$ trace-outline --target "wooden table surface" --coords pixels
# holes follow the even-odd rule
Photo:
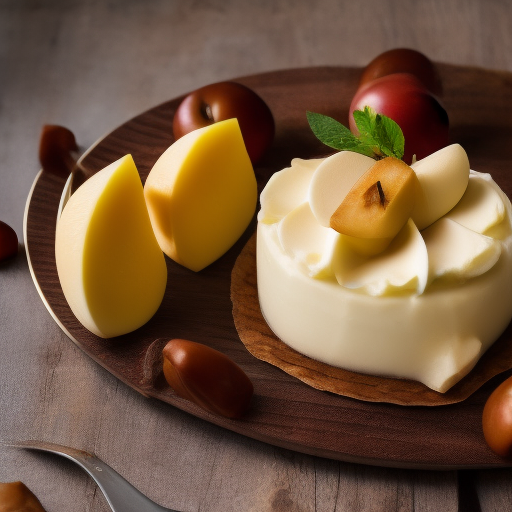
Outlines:
[[[404,46],[419,49],[436,61],[512,72],[512,9],[507,0],[340,1],[312,0],[253,2],[246,0],[175,1],[163,0],[0,0],[0,219],[14,227],[21,242],[25,202],[39,167],[37,157],[38,136],[43,123],[61,124],[72,129],[83,148],[142,111],[208,83],[272,70],[311,66],[362,66],[383,50]],[[512,511],[512,469],[445,471],[391,469],[336,461],[305,455],[252,440],[201,420],[160,401],[143,397],[101,368],[70,341],[53,320],[35,290],[23,248],[16,260],[0,267],[0,440],[35,438],[93,451],[143,492],[162,505],[185,511],[277,511],[286,512],[327,511]],[[48,512],[109,511],[109,507],[94,482],[68,460],[0,446],[0,482],[21,480],[35,492]]]

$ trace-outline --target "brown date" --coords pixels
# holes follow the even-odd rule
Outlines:
[[[76,162],[72,154],[79,150],[74,134],[68,129],[58,125],[44,125],[40,136],[39,149],[39,159],[43,169],[46,172],[66,177],[70,174]]]
[[[202,344],[182,339],[172,339],[165,346],[162,352],[163,358],[163,372],[168,383],[179,396],[195,403],[207,411],[230,418],[240,418],[249,408],[253,391],[253,384],[243,370],[227,356],[214,349]]]
[[[6,483],[0,483],[0,512],[46,512],[37,498],[26,485],[19,481]]]
[[[15,231],[7,224],[1,221],[0,222],[0,262],[13,258],[18,254],[18,239]]]
[[[489,397],[484,407],[482,419],[482,424],[484,436],[487,443],[492,450],[499,455],[506,458],[512,458],[512,377],[509,377],[496,388]]]

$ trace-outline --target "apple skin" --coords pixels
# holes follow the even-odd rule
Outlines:
[[[496,388],[488,398],[484,407],[482,418],[482,426],[485,439],[490,448],[500,456],[508,459],[512,458],[512,377],[509,377]]]
[[[373,59],[364,69],[360,79],[359,86],[360,87],[380,77],[397,73],[410,73],[418,78],[430,92],[437,96],[441,96],[443,92],[442,82],[440,76],[436,67],[431,60],[422,53],[416,50],[405,48],[396,48],[384,52]]]
[[[352,101],[349,110],[349,125],[352,132],[358,136],[358,131],[353,116],[353,110],[363,110],[366,105],[378,112],[394,120],[401,127],[405,140],[403,160],[410,165],[413,155],[419,160],[450,144],[449,127],[449,121],[447,113],[436,97],[428,91],[419,79],[408,73],[398,73],[384,76],[366,84],[359,88]]]
[[[251,89],[241,84],[233,82],[219,82],[202,87],[186,96],[176,111],[173,121],[173,132],[176,140],[194,130],[222,121],[237,117],[246,148],[253,165],[257,163],[272,143],[275,131],[275,123],[270,109],[260,96]]]

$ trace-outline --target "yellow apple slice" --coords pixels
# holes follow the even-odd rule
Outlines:
[[[370,258],[359,255],[347,244],[340,240],[340,256],[336,258],[334,269],[338,283],[347,288],[365,291],[368,295],[377,296],[390,295],[407,292],[423,293],[427,284],[428,272],[428,258],[426,246],[421,235],[411,219],[409,220],[389,245],[382,253]]]
[[[350,151],[341,151],[325,159],[325,161],[319,165],[312,177],[309,188],[308,200],[312,211],[320,224],[326,227],[330,227],[330,218],[352,187],[357,181],[376,161],[372,158]]]
[[[501,195],[502,193],[489,174],[471,172],[467,188],[462,198],[458,203],[446,216],[460,224],[470,229],[479,233],[485,233],[491,228],[498,225],[506,217],[505,205]]]
[[[429,260],[429,281],[442,278],[462,282],[480,275],[491,269],[499,259],[501,252],[501,243],[498,241],[469,229],[448,218],[443,217],[427,228],[422,233],[427,249]]]
[[[305,202],[286,215],[278,225],[278,237],[284,252],[294,259],[308,276],[318,278],[333,277],[333,261],[336,245],[341,235],[333,230],[320,225],[314,216],[308,203]]]
[[[413,208],[418,186],[418,180],[414,171],[404,161],[389,157],[378,161],[355,183],[339,206],[330,218],[330,226],[338,232],[349,236],[370,239],[391,239],[400,231],[410,217]]]
[[[56,231],[55,252],[58,275],[66,299],[72,311],[85,328],[100,337],[107,338],[118,336],[132,331],[146,323],[154,314],[162,301],[166,286],[167,270],[164,256],[155,238],[144,199],[142,183],[131,155],[127,155],[92,176],[71,196],[58,221]]]
[[[449,212],[461,199],[468,185],[470,167],[466,151],[458,144],[452,144],[416,162],[411,165],[417,175],[420,186],[417,194],[414,208],[411,216],[419,230],[422,230]]]
[[[268,224],[277,222],[299,205],[307,200],[309,185],[313,174],[317,168],[325,159],[315,159],[307,160],[296,158],[291,161],[291,166],[273,174],[260,195],[260,200],[261,208],[258,214],[258,221]]]
[[[257,185],[252,165],[246,150],[237,119],[228,119],[191,132],[180,138],[166,150],[156,162],[149,174],[144,187],[144,193],[155,235],[164,253],[178,263],[194,271],[199,271],[219,258],[235,243],[248,226],[253,217],[257,201]]]

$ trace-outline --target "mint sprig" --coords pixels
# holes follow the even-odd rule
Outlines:
[[[377,113],[371,108],[365,105],[364,110],[357,110],[353,112],[354,120],[359,132],[358,136],[354,135],[349,129],[331,117],[307,111],[308,122],[315,136],[322,142],[333,149],[357,152],[376,159],[392,156],[399,159],[403,158],[404,150],[404,137],[401,129],[397,123],[388,117]]]

